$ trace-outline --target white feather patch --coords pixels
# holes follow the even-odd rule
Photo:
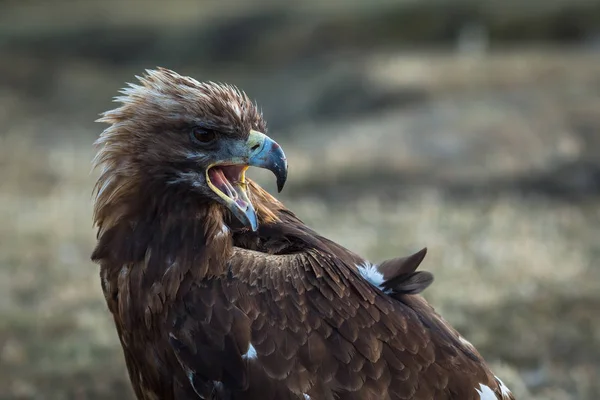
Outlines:
[[[357,266],[359,273],[370,283],[375,286],[381,289],[381,285],[383,284],[384,280],[383,275],[377,270],[377,265],[369,263],[370,262],[366,261],[362,264]]]
[[[480,400],[498,400],[498,399],[492,390],[486,385],[480,383],[480,390],[476,388],[474,389],[479,393],[480,397]]]
[[[252,344],[250,344],[249,347],[248,351],[244,354],[241,356],[245,359],[255,359],[257,358],[257,354],[256,350]]]
[[[495,379],[498,381],[501,392],[503,399],[510,399],[510,397],[512,394],[512,393],[509,389],[504,383],[501,379],[496,376],[495,375]]]

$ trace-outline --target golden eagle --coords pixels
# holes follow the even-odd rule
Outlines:
[[[244,175],[249,165],[268,169],[275,174],[280,191],[287,178],[287,160],[281,147],[266,135],[264,116],[243,92],[229,85],[199,82],[166,69],[151,70],[119,93],[120,107],[104,113],[99,121],[110,124],[97,141],[99,149],[94,162],[101,171],[95,190],[94,220],[99,232],[92,259],[99,264],[102,287],[108,307],[113,316],[133,387],[138,399],[273,399],[349,400],[354,399],[514,399],[507,387],[488,368],[479,353],[434,311],[418,293],[433,281],[430,273],[415,271],[425,255],[425,249],[411,256],[374,264],[314,232],[281,203]]]

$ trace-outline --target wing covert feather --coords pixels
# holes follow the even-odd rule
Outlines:
[[[428,305],[414,296],[388,296],[364,280],[350,263],[312,249],[297,253],[276,255],[236,247],[228,263],[227,278],[213,279],[190,290],[184,299],[185,309],[174,311],[172,336],[178,340],[173,345],[188,376],[201,377],[202,381],[216,381],[247,394],[259,390],[257,383],[269,379],[264,398],[301,398],[305,394],[319,398],[386,398],[394,399],[449,398],[449,374],[468,359],[479,361],[479,355],[466,355],[451,342],[449,330],[441,342],[434,342],[432,330],[445,330],[445,325],[433,317],[423,320],[421,315]],[[427,313],[436,316],[432,309],[427,309]]]

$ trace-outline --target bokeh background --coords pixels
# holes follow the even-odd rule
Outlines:
[[[100,112],[115,107],[110,98],[147,68],[165,66],[201,80],[226,81],[240,86],[261,104],[270,126],[269,133],[285,147],[290,163],[288,186],[279,197],[310,225],[327,236],[376,261],[429,247],[422,269],[433,271],[437,280],[424,294],[440,312],[473,342],[520,399],[599,399],[600,391],[600,2],[589,0],[367,0],[283,2],[237,1],[0,1],[0,399],[132,399],[120,347],[101,293],[97,267],[88,260],[95,241],[91,218],[91,193],[96,173],[90,173],[93,141],[104,127],[93,122]],[[273,177],[253,171],[249,173],[274,192]]]

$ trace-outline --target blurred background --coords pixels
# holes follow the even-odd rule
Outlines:
[[[0,399],[133,399],[120,347],[100,289],[97,266],[88,261],[95,241],[91,218],[91,193],[96,173],[91,173],[92,143],[104,127],[93,122],[100,112],[115,107],[110,98],[147,68],[167,67],[202,80],[224,81],[238,85],[261,104],[269,124],[269,134],[284,146],[290,162],[288,186],[279,197],[311,227],[375,261],[430,248],[422,268],[434,272],[437,281],[424,293],[440,313],[476,346],[519,399],[600,399],[600,213],[600,1],[585,0],[368,0],[281,2],[173,1],[169,2],[0,0]],[[273,178],[251,170],[250,174],[274,192]]]

